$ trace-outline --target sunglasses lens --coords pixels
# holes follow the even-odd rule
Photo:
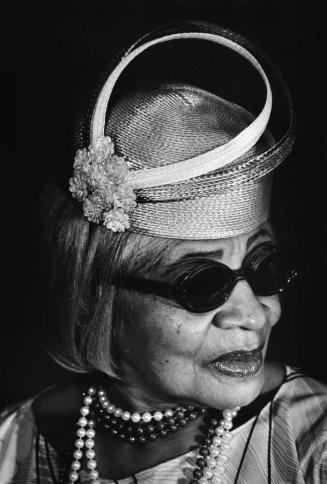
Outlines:
[[[211,265],[199,269],[189,276],[183,288],[183,299],[187,309],[196,312],[205,312],[217,307],[225,301],[228,294],[230,285],[233,278],[233,273],[226,268],[216,265]]]
[[[276,251],[266,255],[253,269],[247,276],[247,279],[255,293],[259,295],[270,295],[275,294],[283,290],[296,275],[295,266],[287,253],[282,251],[280,252]]]

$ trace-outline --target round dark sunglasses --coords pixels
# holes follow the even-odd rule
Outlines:
[[[247,281],[256,295],[267,296],[283,292],[289,284],[298,274],[290,249],[281,248],[269,243],[264,243],[255,247],[244,259],[241,269],[233,270],[224,264],[208,259],[194,261],[191,267],[178,277],[175,283],[171,283],[135,277],[131,277],[118,281],[114,280],[114,285],[175,300],[181,306],[188,311],[196,313],[208,312],[219,307],[227,300],[238,281],[243,280]]]

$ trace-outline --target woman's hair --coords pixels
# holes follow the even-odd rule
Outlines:
[[[43,263],[46,289],[44,302],[46,315],[42,324],[45,340],[49,353],[55,361],[67,369],[76,372],[100,371],[111,376],[119,377],[119,367],[120,331],[124,322],[124,314],[128,313],[128,307],[122,310],[121,290],[112,284],[114,277],[126,277],[140,270],[146,270],[159,262],[168,248],[178,244],[179,240],[151,237],[129,232],[115,233],[100,225],[89,223],[84,217],[78,203],[72,200],[69,193],[61,189],[56,181],[52,180],[46,185],[42,198],[43,235],[42,240]],[[124,295],[124,305],[129,302]]]

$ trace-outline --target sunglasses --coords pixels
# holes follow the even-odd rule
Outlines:
[[[287,287],[298,274],[291,251],[274,245],[270,243],[264,243],[255,247],[244,259],[241,269],[233,270],[224,264],[213,260],[207,259],[192,261],[187,269],[172,283],[135,277],[129,277],[113,283],[117,286],[155,295],[174,300],[187,311],[198,313],[208,312],[217,308],[226,302],[237,282],[241,280],[246,280],[256,295],[261,296],[268,296],[284,292]]]

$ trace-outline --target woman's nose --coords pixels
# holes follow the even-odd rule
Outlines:
[[[250,330],[259,330],[267,323],[267,308],[257,297],[246,280],[240,280],[234,287],[226,302],[218,309],[213,322],[222,329],[226,329],[238,327]]]

